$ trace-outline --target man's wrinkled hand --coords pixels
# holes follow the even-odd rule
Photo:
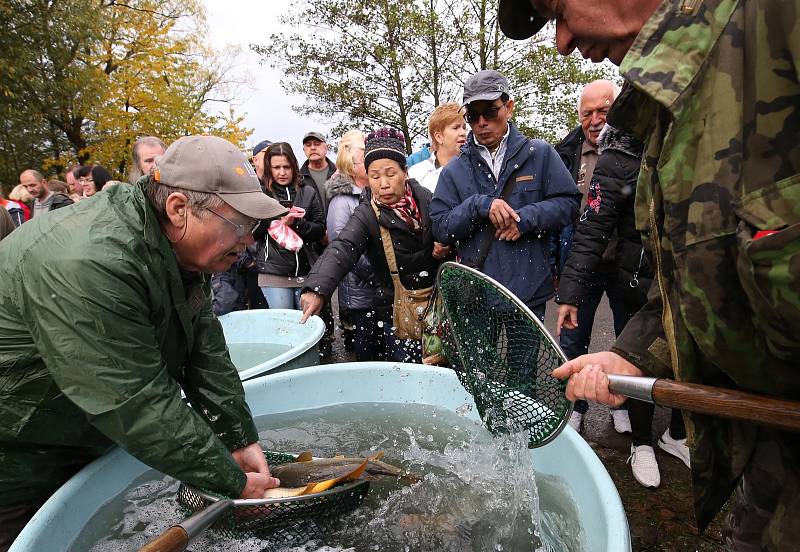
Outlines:
[[[505,200],[501,199],[494,199],[491,204],[489,211],[489,218],[493,225],[499,230],[505,230],[512,222],[517,223],[521,220],[517,213],[511,208]]]
[[[313,315],[317,314],[321,311],[325,301],[323,296],[312,291],[307,291],[300,296],[300,306],[303,313],[299,323],[303,324]]]
[[[518,227],[517,223],[512,221],[509,226],[504,229],[497,229],[495,232],[495,237],[502,241],[517,241],[522,235]]]
[[[258,473],[251,472],[246,473],[247,479],[245,486],[240,495],[240,498],[247,499],[260,499],[264,497],[266,490],[280,486],[280,480],[269,475]]]
[[[643,376],[642,371],[619,355],[612,352],[600,352],[591,354],[583,355],[565,363],[553,372],[553,376],[559,379],[569,378],[566,391],[566,397],[572,401],[581,399],[600,403],[613,407],[620,407],[627,397],[609,391],[608,374],[618,375]]]
[[[567,304],[560,304],[558,310],[558,317],[556,327],[556,333],[557,337],[561,335],[562,328],[564,328],[572,330],[578,328],[578,309],[576,306]]]
[[[263,498],[264,492],[268,489],[280,486],[280,483],[278,479],[271,476],[266,459],[259,443],[255,442],[245,447],[236,450],[231,453],[233,458],[245,473],[247,480],[245,486],[240,495],[241,498]]]

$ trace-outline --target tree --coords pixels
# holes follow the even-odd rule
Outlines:
[[[284,72],[282,84],[288,93],[305,95],[307,102],[294,108],[303,115],[321,115],[339,122],[334,134],[348,127],[394,126],[406,133],[408,150],[415,138],[426,137],[427,118],[435,106],[445,101],[460,101],[465,79],[481,69],[495,69],[508,76],[516,105],[515,121],[531,136],[553,141],[577,123],[576,102],[581,85],[597,78],[606,78],[614,72],[610,67],[594,68],[576,56],[562,57],[553,48],[553,29],[530,41],[512,41],[502,36],[497,21],[497,0],[417,0],[406,2],[351,0],[319,0],[296,5],[280,20],[289,31],[272,35],[266,44],[250,46],[268,63]]]
[[[26,167],[41,167],[49,171],[61,171],[69,161],[100,162],[121,178],[128,167],[132,144],[139,135],[154,134],[169,142],[182,135],[197,133],[217,133],[241,145],[249,134],[241,125],[241,119],[233,116],[230,109],[218,114],[208,113],[211,101],[229,102],[235,83],[229,77],[232,61],[202,46],[205,31],[204,12],[198,0],[0,0],[0,12],[4,17],[4,27],[0,34],[0,109],[0,178],[8,182]]]

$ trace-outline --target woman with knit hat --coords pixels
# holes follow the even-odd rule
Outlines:
[[[303,314],[301,321],[318,312],[330,298],[339,283],[353,268],[362,254],[366,255],[375,272],[375,310],[379,325],[387,334],[390,347],[387,357],[394,361],[417,362],[421,360],[420,340],[392,338],[395,288],[389,264],[395,265],[400,285],[406,290],[420,290],[433,286],[439,265],[449,253],[449,249],[433,241],[429,211],[432,193],[407,177],[404,134],[394,129],[382,128],[371,133],[366,137],[364,161],[370,187],[364,192],[367,200],[360,203],[345,226],[312,268],[304,284],[300,301]],[[391,244],[384,245],[383,236],[389,235]],[[394,259],[387,259],[388,252]]]

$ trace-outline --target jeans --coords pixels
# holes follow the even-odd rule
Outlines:
[[[301,288],[286,288],[260,287],[261,290],[271,309],[290,309],[301,310],[299,300]]]
[[[616,280],[616,271],[609,273],[600,272],[594,275],[593,285],[589,286],[582,302],[578,307],[578,327],[574,329],[562,328],[559,344],[566,357],[572,359],[587,353],[589,347],[595,315],[604,291],[608,297],[613,316],[615,335],[619,335],[629,320],[642,305],[631,305],[621,291]],[[583,414],[587,411],[588,405],[587,401],[580,400],[575,402],[574,411]]]

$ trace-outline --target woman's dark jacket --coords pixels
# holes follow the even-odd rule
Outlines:
[[[393,285],[383,247],[380,229],[371,202],[371,194],[367,188],[360,204],[356,208],[346,225],[329,245],[308,274],[303,291],[314,291],[329,300],[340,281],[353,269],[362,254],[366,255],[375,272],[374,283],[376,287],[374,303],[375,308],[392,306],[394,294]],[[408,289],[419,289],[433,285],[440,262],[432,257],[434,241],[429,213],[432,194],[411,178],[409,182],[421,216],[423,229],[421,234],[414,234],[408,226],[388,208],[379,207],[380,225],[389,229],[393,244],[401,283]]]
[[[268,189],[264,192],[275,198],[285,207],[290,208],[294,206],[305,209],[305,217],[296,220],[291,228],[303,239],[305,245],[297,252],[293,252],[280,246],[265,232],[255,236],[257,241],[250,247],[254,254],[256,272],[287,277],[305,276],[317,257],[316,244],[325,234],[325,221],[323,208],[315,186],[306,184],[302,181],[297,189],[294,185],[284,186],[273,183],[271,193]],[[264,224],[264,231],[269,226]]]
[[[337,171],[326,183],[326,189],[330,202],[328,206],[327,217],[328,236],[330,240],[335,240],[345,226],[360,203],[362,193],[362,189],[356,186],[352,178]],[[374,281],[374,271],[366,255],[362,255],[351,270],[340,283],[338,287],[340,305],[348,309],[369,309],[373,308],[376,289]]]
[[[576,226],[571,250],[562,274],[556,302],[560,304],[580,305],[585,296],[588,285],[601,261],[610,239],[616,235],[618,241],[614,256],[617,284],[630,293],[628,297],[643,305],[653,277],[642,243],[641,234],[635,229],[634,200],[643,147],[641,142],[607,124],[598,141],[599,158],[589,188],[587,205]]]

